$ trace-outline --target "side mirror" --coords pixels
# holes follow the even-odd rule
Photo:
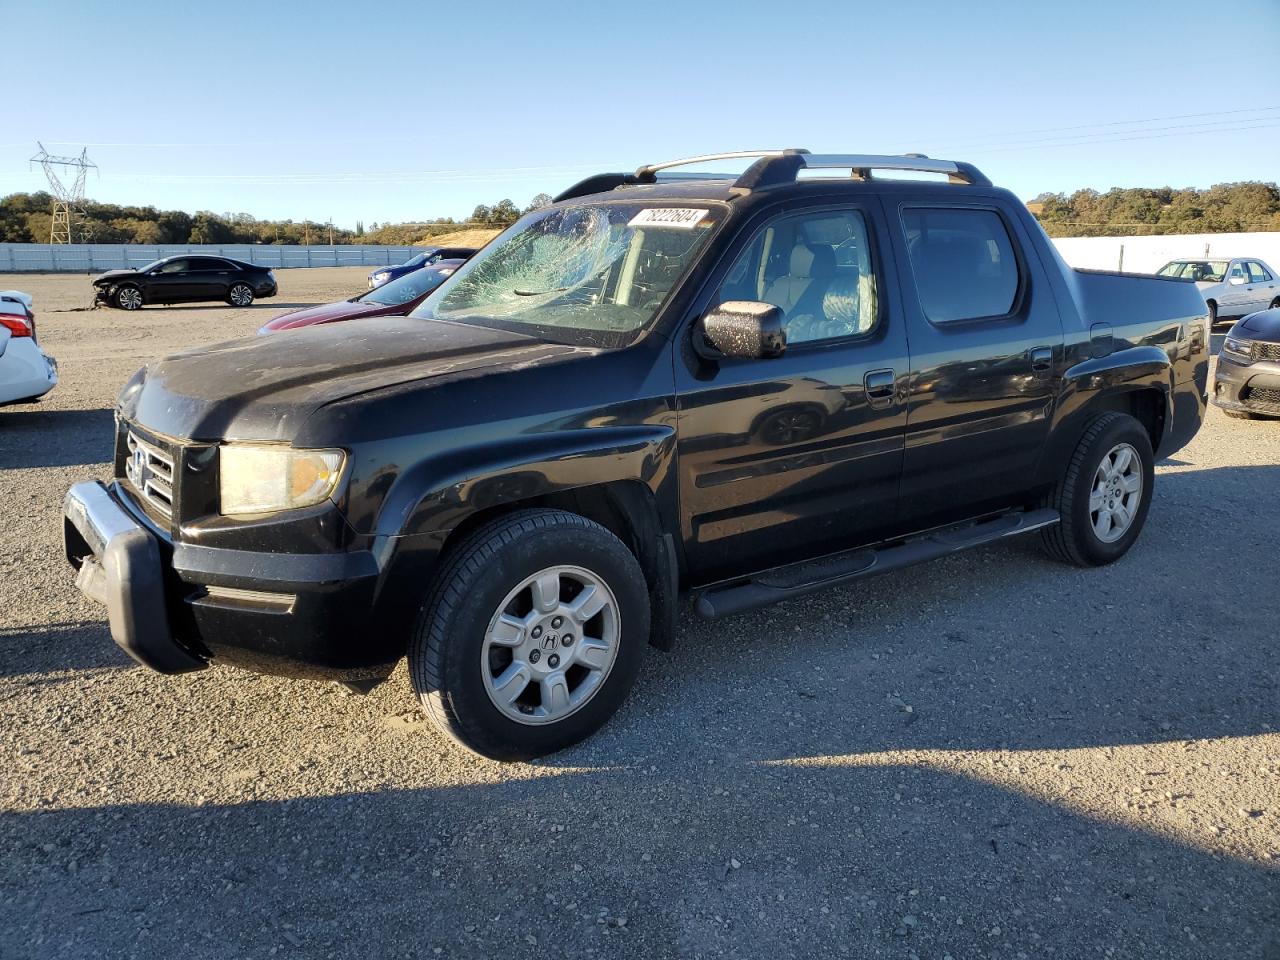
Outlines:
[[[750,359],[776,358],[784,354],[786,347],[786,336],[783,313],[779,307],[767,303],[751,301],[727,301],[709,311],[700,321],[700,332],[709,347],[723,357]]]
[[[1229,278],[1228,283],[1231,285],[1242,285],[1246,282],[1244,278],[1236,276]]]

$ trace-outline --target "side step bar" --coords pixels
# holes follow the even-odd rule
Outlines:
[[[1060,522],[1060,515],[1056,509],[1044,508],[1007,514],[980,523],[946,529],[886,547],[859,549],[769,570],[746,581],[711,587],[701,593],[696,602],[696,611],[706,619],[719,618],[802,596],[868,576],[892,571],[1012,536],[1024,534]]]

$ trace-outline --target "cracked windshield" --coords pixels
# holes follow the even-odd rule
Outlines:
[[[668,294],[720,219],[717,205],[707,204],[694,208],[618,203],[549,210],[513,227],[514,232],[460,270],[453,283],[442,288],[414,312],[413,316],[526,330],[532,335],[602,346],[626,343],[651,323]]]

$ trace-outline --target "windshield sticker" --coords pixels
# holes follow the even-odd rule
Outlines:
[[[682,208],[648,208],[640,212],[629,221],[628,227],[661,227],[671,229],[693,229],[710,211],[706,209]]]

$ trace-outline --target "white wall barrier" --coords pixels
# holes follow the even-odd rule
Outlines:
[[[107,270],[141,266],[163,257],[181,254],[221,255],[275,268],[352,266],[378,266],[399,263],[421,251],[421,247],[358,245],[235,245],[31,244],[0,244],[0,273],[34,271],[95,273]],[[1251,256],[1261,259],[1280,270],[1280,232],[1256,232],[1149,236],[1058,238],[1053,241],[1066,261],[1073,267],[1151,273],[1170,260],[1182,258]]]
[[[0,273],[41,271],[98,273],[106,270],[138,267],[164,257],[183,254],[223,256],[275,268],[354,266],[381,266],[403,262],[421,251],[421,247],[364,245],[150,245],[128,244],[70,244],[62,245],[14,243],[0,245]]]

